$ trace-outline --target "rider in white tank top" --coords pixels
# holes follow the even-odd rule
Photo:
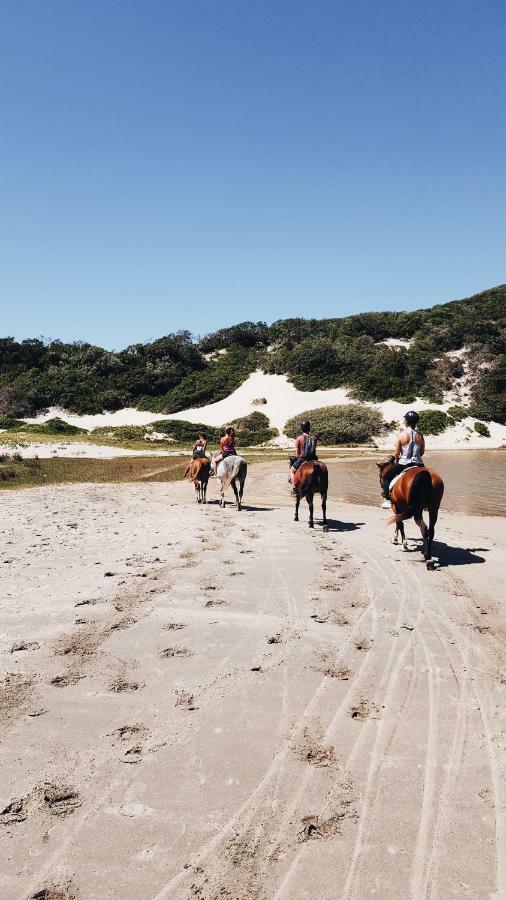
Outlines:
[[[401,445],[400,455],[398,461],[399,465],[416,464],[420,465],[422,462],[420,443],[417,443],[416,438],[417,432],[415,428],[409,427],[411,428],[406,429],[409,435],[409,439],[408,443]]]

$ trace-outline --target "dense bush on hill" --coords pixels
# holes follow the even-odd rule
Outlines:
[[[305,418],[310,420],[312,433],[318,436],[321,443],[331,445],[345,443],[361,443],[369,441],[382,430],[384,424],[380,412],[373,408],[358,404],[345,404],[341,405],[321,408],[306,411],[288,420],[285,426],[285,433],[290,437],[296,437],[300,433],[300,421]]]
[[[454,420],[443,411],[435,409],[427,409],[420,412],[419,417],[418,428],[423,435],[436,435],[444,432],[449,427],[454,424]]]
[[[471,414],[469,409],[461,406],[456,405],[448,408],[447,412],[450,417],[456,421],[460,421],[467,417]]]
[[[0,339],[0,415],[20,418],[54,405],[79,413],[94,413],[131,406],[168,414],[190,407],[198,407],[226,397],[257,368],[287,376],[301,390],[346,386],[358,398],[376,401],[398,398],[407,403],[419,395],[430,402],[441,402],[443,395],[464,372],[462,359],[444,355],[464,347],[469,349],[468,357],[475,381],[472,393],[473,412],[482,419],[506,422],[504,380],[504,337],[506,286],[501,286],[463,300],[411,312],[363,313],[338,319],[315,320],[295,319],[281,320],[268,327],[265,323],[246,322],[220,330],[196,342],[186,330],[146,344],[136,344],[116,353],[81,342],[70,344],[54,341]],[[388,337],[409,341],[409,346],[391,347],[381,343]]]
[[[478,421],[474,423],[474,430],[480,435],[484,437],[490,437],[490,432],[488,426],[482,422]]]

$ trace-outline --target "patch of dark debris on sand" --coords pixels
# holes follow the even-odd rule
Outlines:
[[[51,783],[44,784],[43,796],[46,807],[52,815],[59,816],[66,816],[74,812],[81,804],[79,793],[73,787]]]
[[[140,763],[142,758],[142,747],[140,744],[136,744],[127,750],[122,758],[121,762],[128,764],[133,764]]]
[[[171,622],[162,626],[162,630],[170,631],[177,630],[181,630],[187,627],[187,625],[183,623]]]
[[[117,728],[112,734],[113,736],[117,737],[121,740],[128,740],[134,737],[140,737],[146,734],[147,730],[143,724],[134,724],[132,725],[124,725]]]

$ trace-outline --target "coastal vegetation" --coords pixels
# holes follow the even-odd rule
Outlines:
[[[380,402],[392,398],[409,404],[416,397],[438,404],[463,376],[468,377],[472,392],[466,413],[487,421],[506,422],[505,391],[505,328],[506,286],[499,286],[466,299],[411,312],[377,312],[330,319],[283,319],[272,324],[245,322],[196,339],[187,331],[170,334],[150,343],[137,343],[115,353],[83,342],[0,339],[0,416],[22,419],[54,406],[76,413],[98,413],[132,406],[166,415],[191,407],[198,407],[223,399],[240,386],[250,373],[259,368],[269,373],[284,374],[300,390],[346,387],[357,400]]]
[[[359,404],[345,404],[308,410],[291,419],[286,423],[285,432],[289,437],[294,437],[300,433],[300,423],[302,419],[309,419],[311,423],[311,430],[323,444],[336,445],[347,443],[363,443],[370,440],[381,431],[384,425],[381,415],[376,409]]]

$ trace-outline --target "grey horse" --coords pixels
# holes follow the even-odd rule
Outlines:
[[[231,485],[235,495],[238,510],[242,510],[242,500],[244,485],[247,473],[247,464],[245,459],[237,455],[232,455],[227,457],[219,463],[217,471],[217,478],[221,496],[220,503],[221,507],[225,507],[225,488]]]

